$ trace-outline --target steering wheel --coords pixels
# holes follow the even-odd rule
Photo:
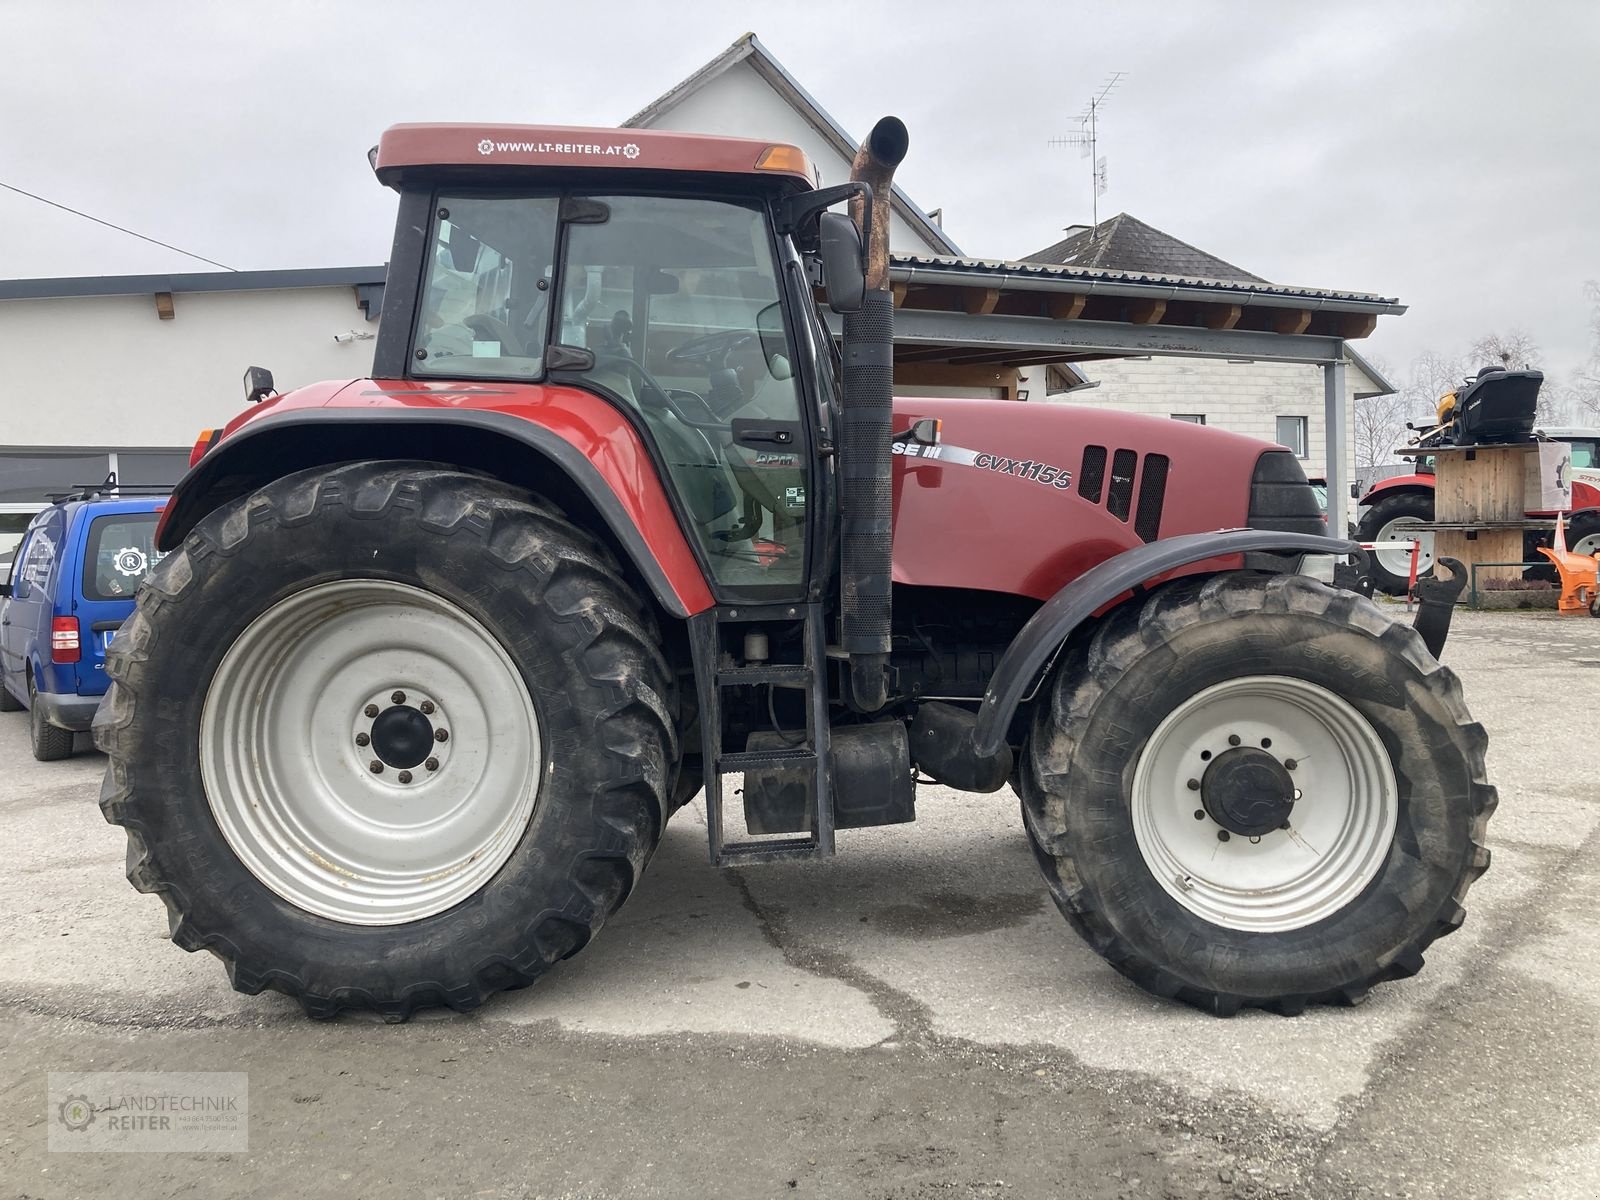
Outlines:
[[[705,362],[708,366],[720,365],[730,351],[748,342],[757,340],[759,335],[753,330],[736,329],[721,331],[695,338],[681,344],[667,353],[665,357],[671,362]]]

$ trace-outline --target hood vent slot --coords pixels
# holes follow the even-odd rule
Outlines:
[[[1158,538],[1170,460],[1166,455],[1150,454],[1145,457],[1140,480],[1138,500],[1134,523],[1137,534],[1146,544]]]
[[[1084,450],[1079,477],[1078,490],[1082,497],[1092,503],[1099,503],[1101,499],[1108,450],[1104,446],[1089,445]]]
[[[1138,459],[1137,453],[1129,449],[1118,449],[1112,457],[1111,474],[1106,503],[1109,513],[1123,521],[1127,521],[1131,512],[1134,480]]]

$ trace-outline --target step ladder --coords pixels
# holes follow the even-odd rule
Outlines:
[[[711,864],[720,866],[827,857],[834,853],[834,812],[828,785],[828,727],[825,630],[820,604],[796,604],[719,606],[690,618],[689,625],[695,668],[705,776],[705,804]],[[808,806],[816,817],[809,836],[773,836],[730,842],[724,840],[722,781],[725,774],[782,767],[806,768]],[[806,729],[802,743],[781,749],[725,751],[724,694],[733,688],[796,686],[805,692]],[[801,630],[803,662],[796,664],[762,663],[738,667],[728,645],[730,626],[766,625],[770,644],[778,644],[781,634]]]

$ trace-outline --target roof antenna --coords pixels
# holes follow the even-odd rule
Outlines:
[[[1108,190],[1106,157],[1097,156],[1097,120],[1099,111],[1106,103],[1109,95],[1127,73],[1119,71],[1111,74],[1097,94],[1088,101],[1079,116],[1080,128],[1078,132],[1051,139],[1048,144],[1052,146],[1078,146],[1081,150],[1080,156],[1092,161],[1092,216],[1094,227],[1098,228],[1098,198]]]

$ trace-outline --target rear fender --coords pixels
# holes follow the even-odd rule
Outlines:
[[[1381,481],[1360,498],[1358,505],[1367,506],[1393,495],[1405,492],[1432,494],[1436,487],[1436,479],[1433,475],[1414,474],[1402,476],[1398,476]]]
[[[710,590],[642,444],[634,469],[603,471],[583,450],[559,434],[527,418],[501,412],[464,409],[395,408],[375,410],[297,409],[251,422],[221,441],[180,481],[167,508],[158,534],[158,548],[171,552],[206,514],[277,478],[312,467],[372,459],[400,459],[442,463],[478,471],[544,496],[610,545],[624,563],[631,566],[666,612],[682,618],[712,606]]]
[[[1022,699],[1059,648],[1074,631],[1099,610],[1126,593],[1180,567],[1222,556],[1261,552],[1346,555],[1360,553],[1357,543],[1323,536],[1271,530],[1241,529],[1177,536],[1126,550],[1089,570],[1058,591],[1029,620],[1003,654],[989,683],[974,732],[974,752],[988,758],[1003,749],[1008,729]]]

